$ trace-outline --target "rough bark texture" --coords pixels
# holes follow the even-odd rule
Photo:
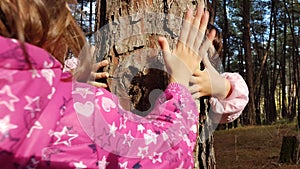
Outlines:
[[[167,75],[164,70],[163,59],[160,52],[154,49],[160,49],[157,42],[157,35],[163,35],[168,37],[171,49],[174,46],[180,30],[181,21],[187,8],[194,7],[199,3],[197,1],[183,0],[112,0],[98,0],[99,7],[97,16],[99,32],[96,38],[97,56],[97,60],[108,59],[111,64],[105,69],[116,78],[109,79],[108,82],[111,91],[115,93],[119,98],[123,107],[134,112],[144,117],[151,110],[151,106],[154,102],[159,93],[157,89],[164,90],[167,84]],[[200,119],[199,134],[199,147],[196,147],[197,153],[195,154],[196,164],[195,168],[211,169],[216,168],[215,163],[215,159],[213,146],[212,125],[207,116],[207,105],[202,99]],[[167,13],[168,17],[162,16]]]

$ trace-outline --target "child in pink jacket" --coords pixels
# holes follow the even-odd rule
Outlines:
[[[198,112],[192,97],[187,88],[189,80],[197,65],[201,58],[193,53],[186,45],[188,38],[184,36],[193,36],[186,24],[184,31],[189,33],[180,36],[181,41],[171,55],[166,39],[158,38],[164,53],[166,66],[171,76],[170,83],[164,93],[157,100],[152,112],[145,117],[140,117],[122,109],[116,96],[102,88],[97,88],[84,83],[74,82],[70,73],[62,71],[65,53],[69,48],[76,57],[82,49],[88,55],[88,49],[84,48],[84,37],[76,23],[67,9],[65,0],[34,0],[22,1],[13,0],[9,1],[0,1],[0,131],[0,168],[112,168],[193,168],[193,150],[195,145],[198,120]],[[195,27],[205,30],[208,19],[208,12],[198,13],[193,20],[192,10],[189,10],[185,19]],[[211,34],[205,42],[209,44],[215,35]],[[200,50],[207,51],[208,49],[201,46],[195,46]],[[193,21],[195,20],[203,20],[202,24]],[[203,11],[202,6],[198,9]]]

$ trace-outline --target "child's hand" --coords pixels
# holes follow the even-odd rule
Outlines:
[[[93,67],[93,71],[91,73],[91,78],[89,79],[92,79],[88,81],[88,83],[94,86],[99,87],[107,88],[109,86],[105,83],[98,82],[95,80],[107,78],[109,77],[109,74],[106,72],[97,72],[97,70],[106,66],[109,64],[108,60],[103,60],[103,61],[96,63]]]
[[[192,12],[191,8],[186,14],[179,40],[173,52],[171,54],[167,40],[164,38],[160,37],[159,40],[160,45],[164,53],[164,58],[167,69],[171,76],[171,82],[178,82],[187,87],[188,87],[188,83],[189,79],[194,71],[199,68],[199,65],[202,58],[199,54],[200,47],[204,36],[208,21],[209,17],[209,13],[206,11],[204,11],[203,5],[199,5],[197,12],[195,17],[193,18]]]
[[[210,77],[207,71],[202,71],[199,69],[197,69],[194,73],[192,77],[191,77],[189,82],[190,82],[189,90],[191,93],[194,99],[197,99],[204,96],[212,96],[212,92],[211,81]]]
[[[231,89],[231,85],[229,81],[220,75],[218,71],[212,66],[210,60],[209,62],[208,54],[212,56],[215,52],[214,48],[211,43],[210,38],[209,38],[203,43],[203,47],[206,46],[210,46],[208,51],[209,52],[204,54],[203,60],[202,60],[205,67],[204,71],[198,70],[195,71],[193,75],[190,79],[190,85],[189,89],[194,98],[198,98],[204,96],[213,96],[222,99],[226,98],[229,93]]]

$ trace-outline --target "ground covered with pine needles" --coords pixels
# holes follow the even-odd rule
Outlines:
[[[214,132],[214,139],[215,137],[214,145],[216,153],[217,167],[219,169],[273,169],[277,168],[282,169],[300,169],[300,164],[283,164],[279,163],[280,149],[281,149],[282,139],[283,136],[300,136],[300,131],[297,129],[295,124],[275,124],[277,125],[263,126],[239,127],[239,128],[227,130],[217,131]]]

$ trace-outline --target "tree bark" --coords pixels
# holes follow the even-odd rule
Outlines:
[[[251,50],[250,31],[250,10],[251,4],[250,0],[243,0],[243,28],[244,26],[243,35],[243,44],[246,60],[246,73],[247,71],[246,77],[246,81],[248,85],[249,91],[249,102],[247,106],[246,112],[247,114],[248,115],[245,123],[247,124],[251,124],[251,125],[255,124],[255,119],[254,98],[254,94],[253,75],[252,59]]]
[[[228,24],[227,9],[226,11],[227,6],[226,3],[228,1],[223,1],[223,11],[224,23],[222,28],[223,32],[222,31],[223,41],[223,53],[222,62],[224,70],[228,70],[229,68],[229,64],[227,64],[227,68],[225,67],[226,63],[226,58],[229,62],[230,59],[228,57],[228,42],[227,44],[228,40]]]
[[[283,24],[284,29],[283,33],[284,33],[283,52],[283,55],[281,61],[281,76],[282,92],[282,110],[281,112],[282,118],[286,118],[287,117],[286,100],[286,67],[285,69],[286,65],[286,43],[287,39],[286,32],[287,27],[285,21]]]
[[[298,153],[299,149],[299,141],[296,136],[284,136],[282,142],[281,150],[280,155],[279,162],[282,163],[297,163],[299,159]]]
[[[107,71],[115,77],[107,81],[111,90],[119,97],[121,104],[125,109],[130,110],[139,115],[146,116],[151,110],[153,102],[159,93],[156,93],[157,89],[164,90],[167,84],[168,75],[165,73],[163,61],[161,54],[155,49],[159,49],[157,41],[157,34],[165,35],[170,43],[170,47],[173,48],[180,30],[181,21],[187,8],[196,6],[201,0],[196,1],[180,0],[173,1],[169,0],[116,0],[112,1],[106,0],[98,0],[97,15],[97,23],[99,30],[96,37],[96,50],[97,60],[106,59],[110,61],[110,65],[103,71]],[[196,148],[197,152],[195,155],[195,168],[214,169],[216,166],[213,144],[213,136],[211,133],[212,124],[207,117],[207,106],[203,100],[200,118],[200,124],[206,124],[199,127],[199,148]],[[169,17],[157,17],[162,14],[166,14]],[[149,96],[153,97],[149,101]],[[154,91],[155,96],[151,95]]]

